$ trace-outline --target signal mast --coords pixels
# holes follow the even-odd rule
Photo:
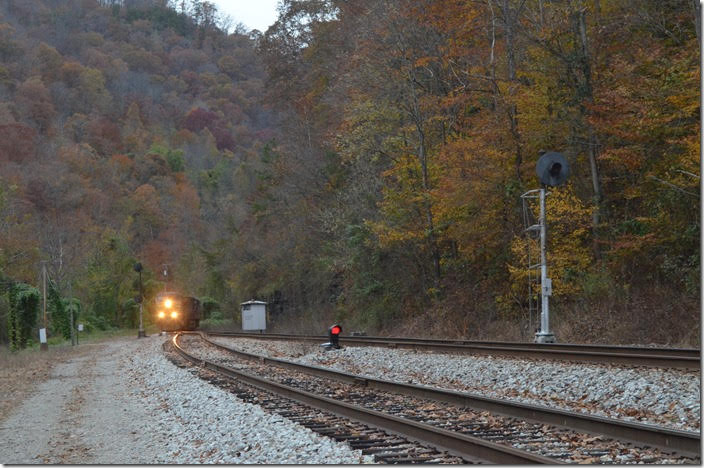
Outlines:
[[[548,194],[545,187],[555,187],[565,183],[569,175],[569,166],[563,154],[556,152],[543,152],[536,166],[536,172],[543,187],[531,190],[523,194],[521,198],[525,204],[528,199],[539,198],[539,216],[538,223],[526,227],[527,232],[538,231],[540,238],[540,263],[536,265],[529,265],[529,270],[534,267],[540,267],[541,303],[541,311],[540,328],[535,334],[534,343],[552,343],[556,342],[554,334],[550,331],[549,318],[549,298],[552,294],[552,281],[547,276],[547,255],[546,251],[547,233],[545,199]],[[529,297],[533,292],[529,290]],[[532,302],[530,296],[528,300]]]

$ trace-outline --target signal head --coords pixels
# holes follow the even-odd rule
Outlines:
[[[567,179],[569,175],[569,166],[567,161],[563,154],[551,151],[543,153],[536,164],[536,171],[541,183],[550,186],[555,186],[562,185]]]
[[[335,324],[330,327],[328,332],[329,336],[329,345],[336,349],[340,349],[339,342],[339,336],[342,330],[341,325]]]

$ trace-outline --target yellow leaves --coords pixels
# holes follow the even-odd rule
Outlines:
[[[347,117],[342,123],[335,139],[335,144],[343,159],[347,161],[354,161],[359,160],[376,162],[381,154],[395,155],[404,148],[403,140],[394,134],[396,124],[401,118],[398,110],[387,107],[370,100],[364,100],[353,104],[345,113]]]
[[[680,110],[684,114],[694,115],[698,112],[699,108],[699,102],[697,99],[693,99],[692,93],[685,94],[681,94],[668,96],[665,100],[669,103]]]
[[[577,198],[572,187],[552,188],[546,202],[546,208],[548,228],[548,249],[547,253],[548,271],[553,283],[553,296],[571,296],[580,293],[579,276],[585,273],[592,262],[592,255],[589,247],[590,223],[592,208],[587,206]],[[528,263],[539,264],[539,241],[530,239],[524,236],[515,236],[511,244],[512,260],[507,266],[512,282],[512,289],[518,293],[527,285],[529,276]],[[537,278],[538,271],[534,270],[531,274],[533,278]],[[537,207],[534,206],[534,218],[538,218]]]
[[[395,244],[411,241],[418,241],[423,239],[422,231],[417,230],[405,230],[397,229],[383,222],[367,222],[367,224],[378,237],[379,245],[384,248],[389,247]]]

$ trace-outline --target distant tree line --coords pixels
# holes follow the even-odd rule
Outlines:
[[[700,213],[698,1],[540,0],[282,0],[277,21],[265,32],[247,32],[206,1],[9,0],[0,4],[0,273],[18,283],[36,286],[43,261],[52,281],[53,334],[65,333],[65,311],[72,306],[90,328],[136,327],[139,284],[132,265],[141,261],[146,302],[164,288],[206,298],[216,315],[236,319],[240,302],[257,298],[271,302],[271,327],[293,331],[321,331],[333,320],[367,332],[530,340],[529,304],[539,292],[527,269],[536,247],[524,234],[524,218],[536,217],[534,207],[523,208],[519,195],[538,186],[534,171],[541,149],[564,152],[573,171],[569,183],[548,195],[548,262],[553,284],[552,310],[558,339],[579,341],[652,342],[692,345],[699,341]],[[34,301],[28,292],[0,298],[0,340],[20,344],[21,312]]]

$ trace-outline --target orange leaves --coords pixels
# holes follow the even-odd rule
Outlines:
[[[152,270],[158,270],[160,266],[170,261],[170,251],[168,241],[167,239],[154,239],[146,242],[142,248],[140,258],[144,258],[146,265],[150,266]]]
[[[116,164],[122,169],[124,170],[133,166],[134,164],[132,160],[127,156],[123,154],[115,154],[111,157],[111,161]]]
[[[427,66],[432,63],[435,59],[434,57],[424,56],[426,57],[421,57],[416,59],[414,63],[415,68],[416,67],[423,67]]]
[[[641,168],[645,159],[645,155],[643,151],[636,147],[627,147],[623,148],[609,148],[604,150],[599,156],[599,160],[608,163],[610,167],[617,171],[634,171]]]
[[[200,199],[197,191],[181,173],[180,175],[180,179],[171,189],[171,194],[177,202],[177,206],[184,210],[190,211],[190,214],[197,215],[200,203]]]
[[[482,15],[487,13],[486,8],[481,2],[469,2],[465,0],[443,0],[431,2],[421,8],[416,8],[414,13],[422,21],[448,34],[449,40],[449,44],[448,52],[452,55],[469,40],[480,36],[473,34],[478,22],[482,21],[484,17]]]
[[[136,202],[144,206],[151,207],[156,207],[156,203],[157,195],[156,189],[150,184],[143,184],[138,187],[134,192],[134,198]]]
[[[610,243],[611,250],[613,255],[622,255],[626,253],[632,254],[634,251],[638,251],[647,246],[653,246],[659,241],[653,233],[648,233],[640,235],[630,234],[622,234],[615,240]]]

